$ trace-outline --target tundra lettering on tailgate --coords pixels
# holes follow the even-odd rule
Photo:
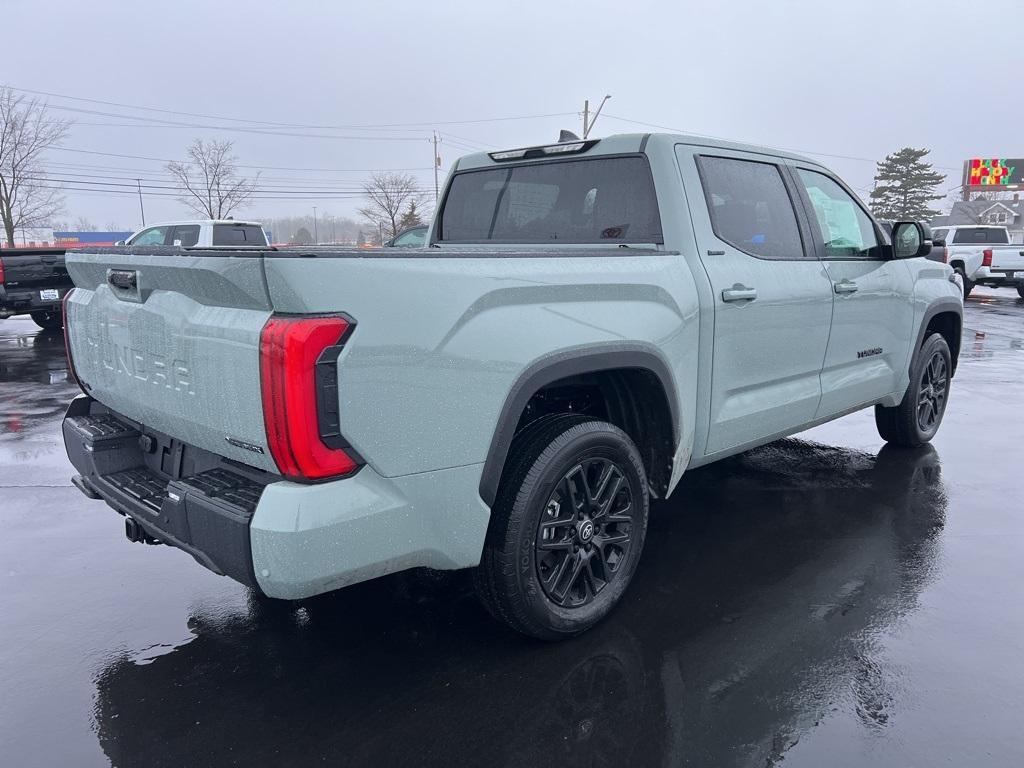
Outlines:
[[[124,375],[143,382],[149,382],[157,386],[192,395],[196,395],[192,373],[185,360],[175,359],[168,361],[166,356],[119,344],[111,340],[104,334],[99,338],[87,336],[86,343],[94,362],[117,375]]]

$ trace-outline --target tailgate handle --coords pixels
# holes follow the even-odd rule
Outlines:
[[[108,271],[108,283],[116,288],[127,289],[137,289],[137,272],[134,270],[114,270],[112,269]]]

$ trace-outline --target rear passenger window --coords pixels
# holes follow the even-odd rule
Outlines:
[[[745,252],[762,258],[775,259],[790,259],[801,258],[805,255],[793,205],[778,167],[768,163],[727,158],[703,156],[699,159],[702,182],[714,232],[718,238]]]

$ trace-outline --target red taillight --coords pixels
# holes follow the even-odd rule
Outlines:
[[[982,266],[987,267],[991,267],[993,258],[993,249],[983,249],[983,257]]]
[[[3,285],[5,281],[5,274],[3,260],[4,259],[0,258],[0,285]]]
[[[68,302],[75,289],[71,288],[65,295],[62,301],[62,309],[63,331],[65,344],[66,358],[68,369],[75,381],[83,392],[86,392],[85,388],[79,378],[75,367],[70,344],[69,335],[68,311],[67,313]]]
[[[333,392],[323,392],[318,410],[317,364],[324,355],[323,368],[332,373],[342,342],[355,324],[339,316],[317,317],[295,317],[271,316],[260,334],[260,365],[263,409],[269,450],[283,476],[296,480],[318,480],[350,474],[359,467],[356,460],[342,448],[329,446],[325,441],[325,428],[321,415],[326,411],[328,419],[337,414],[337,388],[335,382]]]
[[[943,263],[948,263],[949,254],[949,250],[948,247],[943,247],[942,259]]]

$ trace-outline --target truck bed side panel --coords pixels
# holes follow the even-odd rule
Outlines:
[[[638,343],[659,348],[679,387],[690,387],[696,367],[697,327],[695,292],[686,262],[678,254],[605,251],[605,255],[575,255],[569,249],[547,254],[505,256],[492,252],[486,257],[441,253],[400,258],[286,258],[267,255],[264,270],[275,311],[294,313],[348,312],[358,324],[339,360],[341,427],[346,438],[382,476],[394,476],[484,462],[505,398],[517,378],[539,358],[586,345]],[[682,423],[682,443],[692,445],[692,423]]]

